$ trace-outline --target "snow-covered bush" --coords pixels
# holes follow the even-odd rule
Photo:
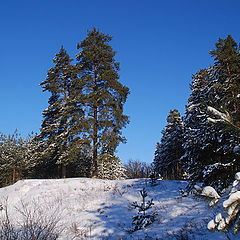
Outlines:
[[[147,211],[152,208],[152,205],[154,205],[153,200],[154,199],[149,200],[146,202],[147,193],[144,187],[140,192],[142,199],[142,203],[140,204],[136,203],[138,202],[133,202],[132,205],[135,209],[138,209],[138,214],[132,218],[132,223],[133,227],[131,231],[133,232],[139,230],[148,226],[154,222],[155,220],[156,214],[154,213],[148,213]]]
[[[98,160],[98,177],[103,179],[116,180],[125,179],[126,175],[125,176],[125,171],[126,171],[120,159],[116,156],[109,154],[106,153],[104,154],[99,155]]]
[[[240,172],[239,172],[235,174],[235,180],[232,185],[232,188],[230,194],[225,197],[228,199],[223,202],[223,207],[226,211],[226,216],[224,216],[220,213],[217,214],[215,218],[208,223],[208,229],[213,231],[213,230],[217,229],[219,231],[228,231],[233,225],[234,231],[233,229],[234,233],[238,233],[240,229]],[[213,187],[207,186],[202,191],[201,195],[208,198],[212,199],[209,206],[213,206],[217,204],[221,198],[226,198],[224,197],[220,197],[218,193],[217,193]]]

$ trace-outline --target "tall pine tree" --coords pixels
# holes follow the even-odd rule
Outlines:
[[[73,98],[73,102],[84,107],[84,113],[85,117],[79,120],[79,125],[84,127],[85,136],[90,140],[92,152],[92,176],[98,176],[98,156],[104,154],[114,155],[116,148],[120,142],[125,142],[125,138],[122,135],[121,129],[128,123],[128,116],[123,114],[123,107],[130,90],[119,82],[119,63],[114,60],[115,53],[109,43],[112,39],[112,37],[102,33],[94,27],[93,30],[89,31],[86,38],[82,42],[78,44],[79,54],[77,54],[77,60],[78,78],[74,80],[74,84],[75,94]]]
[[[239,110],[240,104],[240,54],[240,50],[237,44],[231,36],[230,34],[226,39],[219,38],[218,42],[215,44],[216,48],[210,51],[210,53],[214,59],[214,79],[212,87],[215,91],[213,92],[216,103],[219,110],[229,112],[232,117],[233,123],[238,127],[240,127],[240,114]]]

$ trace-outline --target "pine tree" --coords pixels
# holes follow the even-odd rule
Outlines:
[[[80,125],[81,130],[78,132],[84,132],[84,136],[88,138],[91,143],[92,155],[92,176],[98,176],[98,156],[102,154],[108,154],[113,156],[118,144],[126,141],[122,134],[121,130],[128,122],[128,116],[123,114],[123,105],[125,102],[130,90],[119,82],[119,63],[114,60],[115,53],[109,43],[112,39],[112,37],[104,34],[94,28],[93,30],[88,32],[87,38],[77,45],[80,52],[77,56],[77,61],[78,77],[74,82],[74,89],[75,91],[72,97],[72,101],[79,105],[84,106],[84,118],[80,119],[78,125]]]
[[[215,45],[216,49],[210,51],[210,53],[214,59],[214,74],[215,80],[213,86],[215,89],[215,102],[222,108],[219,110],[224,110],[230,112],[234,122],[239,128],[240,124],[240,115],[239,111],[240,103],[239,95],[240,91],[240,83],[239,79],[240,69],[240,57],[239,48],[237,44],[231,36],[230,34],[226,39],[219,38],[218,42]]]
[[[162,135],[161,142],[157,144],[157,149],[155,153],[154,164],[155,168],[155,172],[168,179],[177,179],[182,178],[182,168],[181,164],[180,159],[183,154],[183,146],[182,148],[183,140],[183,125],[182,118],[179,112],[175,109],[176,110],[171,110],[167,118],[167,124],[166,128],[162,131]]]
[[[41,131],[39,138],[42,143],[42,149],[44,153],[45,163],[48,167],[52,166],[54,168],[56,164],[60,164],[62,168],[62,177],[66,177],[66,167],[69,163],[68,154],[68,148],[70,143],[71,137],[69,129],[69,119],[71,115],[71,106],[68,104],[69,94],[72,78],[73,67],[71,64],[71,60],[65,49],[61,47],[60,51],[53,60],[55,66],[50,69],[47,76],[46,80],[40,84],[44,91],[48,91],[51,95],[48,102],[50,107],[43,111],[43,121]]]

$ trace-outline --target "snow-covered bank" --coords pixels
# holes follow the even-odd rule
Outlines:
[[[59,224],[64,229],[59,239],[65,240],[72,239],[159,239],[177,239],[173,237],[182,234],[183,236],[188,228],[190,239],[228,239],[225,234],[216,232],[210,233],[207,229],[207,222],[214,216],[215,210],[209,208],[207,203],[190,197],[179,198],[179,189],[184,188],[187,183],[183,181],[158,181],[156,186],[151,186],[148,180],[143,179],[123,180],[106,180],[79,178],[74,179],[22,180],[11,186],[0,189],[0,195],[1,203],[4,205],[7,199],[9,214],[16,220],[21,221],[19,214],[15,207],[20,208],[24,206],[31,209],[36,209],[39,205],[41,210],[46,215],[52,216],[54,214],[61,218]],[[140,230],[130,234],[128,231],[131,227],[132,216],[136,215],[136,211],[130,204],[135,201],[141,202],[139,191],[145,187],[149,198],[153,198],[154,205],[151,210],[157,213],[156,221],[146,229]],[[231,236],[231,240],[239,238]]]

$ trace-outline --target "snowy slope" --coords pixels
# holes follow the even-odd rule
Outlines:
[[[158,181],[157,186],[151,186],[148,181],[144,179],[122,180],[116,181],[80,178],[75,179],[41,180],[22,180],[11,186],[0,189],[0,198],[3,205],[7,202],[9,213],[13,220],[21,222],[21,218],[16,207],[21,209],[23,204],[27,209],[33,209],[40,208],[46,216],[57,216],[60,218],[59,227],[63,229],[60,239],[135,239],[179,239],[175,236],[185,235],[187,228],[190,239],[228,239],[226,234],[216,232],[210,233],[206,228],[208,221],[212,219],[217,210],[209,208],[207,202],[198,199],[194,199],[192,196],[179,199],[179,189],[186,187],[186,182],[180,181]],[[130,234],[127,231],[132,227],[131,222],[131,217],[136,215],[136,210],[130,206],[133,201],[141,202],[141,198],[139,192],[144,186],[147,191],[149,199],[153,198],[154,205],[151,211],[155,211],[158,215],[156,221],[146,229]],[[238,236],[234,237],[230,239],[238,239]]]

